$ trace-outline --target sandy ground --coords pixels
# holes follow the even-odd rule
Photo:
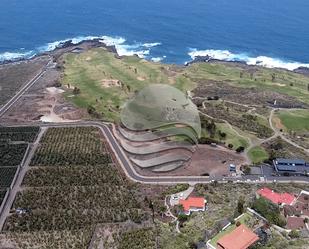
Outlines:
[[[113,87],[121,87],[121,85],[122,85],[120,81],[115,79],[105,79],[101,80],[101,85],[106,88]]]

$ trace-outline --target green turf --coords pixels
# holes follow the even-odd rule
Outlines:
[[[254,79],[250,79],[247,72],[245,72],[245,75],[241,80],[239,76],[240,72],[244,72],[242,68],[238,66],[232,66],[229,64],[219,63],[221,64],[200,63],[196,63],[186,69],[189,71],[188,75],[199,79],[208,78],[206,79],[217,81],[224,81],[228,82],[233,85],[239,87],[256,87],[260,89],[273,91],[289,95],[295,97],[299,100],[304,102],[309,103],[308,79],[309,78],[301,74],[294,73],[289,71],[277,69],[271,69],[260,67],[254,74]],[[277,75],[273,83],[272,79],[272,74]]]
[[[66,54],[64,58],[65,62],[65,71],[62,83],[66,86],[76,87],[80,89],[80,94],[75,96],[67,92],[66,97],[79,107],[85,108],[91,105],[106,119],[111,121],[119,119],[119,109],[126,100],[133,96],[135,92],[152,83],[165,83],[170,84],[182,90],[187,89],[192,89],[195,84],[176,71],[169,75],[168,72],[169,66],[150,62],[136,57],[125,57],[121,59],[117,59],[113,53],[109,52],[102,48],[96,48],[80,54]],[[122,86],[115,86],[107,87],[103,85],[105,80],[118,80]]]
[[[259,163],[264,161],[264,160],[269,158],[269,157],[268,153],[264,150],[265,149],[259,146],[257,146],[252,148],[248,151],[248,155],[252,163]]]
[[[282,123],[286,128],[287,130],[292,131],[309,131],[309,110],[280,110],[277,115],[280,119]]]
[[[241,146],[245,147],[245,148],[249,146],[248,140],[243,137],[240,136],[225,123],[216,123],[217,129],[222,131],[226,133],[226,138],[221,141],[223,141],[227,144],[225,145],[232,144],[233,144],[233,149],[235,149]],[[219,139],[219,136],[216,138]]]

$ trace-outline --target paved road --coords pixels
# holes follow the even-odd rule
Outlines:
[[[49,66],[52,62],[51,58],[49,61],[37,75],[23,86],[5,105],[0,108],[0,117],[1,117],[16,103],[27,90],[37,82],[46,71]]]
[[[211,176],[212,177],[203,176],[143,176],[137,173],[134,168],[114,136],[112,131],[115,125],[110,124],[92,121],[79,121],[81,122],[69,123],[36,123],[24,124],[24,126],[29,125],[37,125],[41,127],[79,127],[92,126],[97,127],[101,130],[104,135],[120,165],[124,171],[127,177],[133,181],[142,183],[151,184],[167,184],[184,183],[188,183],[192,185],[198,183],[210,183],[216,181],[224,183],[232,181],[235,182],[259,183],[268,182],[273,182],[273,181],[286,183],[293,182],[305,183],[309,183],[309,177],[301,176],[293,176],[287,177],[271,176],[263,175],[259,176],[257,175],[253,175],[238,177],[233,177]],[[263,179],[259,178],[262,176],[265,178]],[[14,126],[20,126],[19,124]]]

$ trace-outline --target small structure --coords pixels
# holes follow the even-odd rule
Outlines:
[[[181,199],[179,200],[179,204],[183,206],[183,213],[190,216],[191,212],[201,211],[205,211],[205,208],[206,202],[205,198],[201,197],[190,197],[185,200]]]
[[[305,221],[304,223],[304,218],[293,216],[287,218],[287,223],[286,225],[287,229],[294,230],[301,230],[305,228],[306,228]]]
[[[217,249],[246,249],[252,245],[259,240],[259,237],[254,233],[247,227],[242,224],[239,226],[230,233],[220,238],[217,242]]]
[[[299,215],[305,218],[309,218],[309,192],[307,191],[302,190],[301,192],[294,203],[293,202],[293,206],[299,213]]]
[[[236,165],[234,164],[229,164],[229,171],[232,172],[236,172]]]
[[[295,200],[295,196],[288,193],[277,193],[270,189],[265,187],[261,189],[256,192],[258,198],[259,197],[261,196],[268,200],[274,203],[275,204],[287,205],[291,205]]]
[[[295,201],[290,205],[285,205],[283,211],[284,209],[284,214],[287,219],[287,223],[286,227],[291,230],[295,229],[297,230],[301,230],[306,228],[305,219],[307,218],[308,220],[309,216],[309,192],[307,191],[302,190]]]
[[[273,164],[276,171],[281,174],[286,175],[307,175],[309,172],[309,164],[307,164],[305,160],[299,159],[290,159],[278,158],[274,160],[273,159]]]

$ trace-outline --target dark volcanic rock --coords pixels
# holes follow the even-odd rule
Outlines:
[[[309,75],[309,68],[307,67],[300,67],[294,70],[293,71],[293,72],[300,73],[305,75]]]

